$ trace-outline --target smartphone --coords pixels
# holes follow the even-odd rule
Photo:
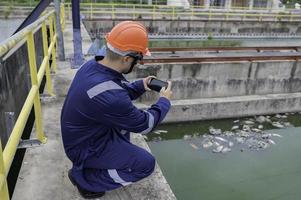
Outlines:
[[[167,82],[159,80],[160,79],[152,78],[149,84],[148,83],[148,87],[152,90],[159,92],[160,92],[160,91],[162,88],[163,87],[167,88],[168,84]]]

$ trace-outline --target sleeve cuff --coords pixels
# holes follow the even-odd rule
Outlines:
[[[157,103],[164,105],[164,107],[168,109],[169,110],[171,106],[170,100],[164,97],[160,97]]]
[[[138,92],[144,93],[146,91],[144,87],[143,80],[142,78],[141,80],[139,80],[135,82],[136,84],[134,85],[136,85],[138,90],[140,91]]]

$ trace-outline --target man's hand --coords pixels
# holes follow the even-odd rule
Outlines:
[[[144,87],[146,91],[151,91],[151,90],[148,86],[148,85],[150,82],[152,78],[157,78],[154,76],[149,76],[143,79],[143,81]]]
[[[168,84],[167,88],[163,87],[160,92],[160,97],[164,97],[168,99],[169,100],[171,100],[172,94],[171,87],[171,83],[172,82],[168,81],[167,80]]]

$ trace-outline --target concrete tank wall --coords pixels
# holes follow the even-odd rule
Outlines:
[[[150,34],[171,35],[176,35],[183,34],[187,35],[202,34],[227,35],[249,35],[256,34],[275,35],[273,36],[282,35],[301,35],[301,23],[297,22],[263,21],[222,21],[180,20],[160,20],[140,19],[139,21],[147,27]],[[96,38],[102,38],[104,34],[108,33],[112,28],[116,24],[127,19],[116,19],[112,20],[104,19],[94,19],[92,20],[86,19],[83,20],[84,25],[93,41]]]
[[[163,80],[172,80],[174,100],[181,99],[211,98],[218,97],[225,97],[249,95],[275,94],[280,93],[288,93],[301,92],[301,63],[297,61],[275,61],[273,62],[247,62],[225,63],[201,63],[165,64],[143,65],[137,66],[131,74],[126,77],[129,79],[143,78],[149,75],[154,75]],[[147,94],[142,97],[141,101],[152,101],[157,98],[152,94]]]

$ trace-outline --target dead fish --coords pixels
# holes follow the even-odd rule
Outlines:
[[[210,142],[207,142],[203,144],[203,148],[208,148],[212,146],[213,144],[213,143],[209,141]]]
[[[234,120],[233,123],[237,123],[241,120]]]
[[[234,126],[230,129],[232,130],[236,130],[239,129],[239,126]]]
[[[242,144],[243,142],[244,144],[244,138],[240,137],[238,137],[234,139],[237,141],[237,142]]]
[[[250,125],[254,125],[255,123],[253,121],[247,120],[243,122],[245,123],[243,124]]]
[[[216,139],[226,143],[229,142],[227,140],[221,137],[215,136],[217,137],[213,137]]]
[[[220,146],[221,145],[217,142],[215,141],[212,143],[216,146]]]
[[[293,125],[289,122],[285,122],[282,124],[286,127],[292,127]]]
[[[277,144],[271,139],[269,139],[266,141],[270,144],[275,144],[273,145]]]
[[[169,131],[165,130],[156,130],[156,132],[163,133],[167,133]]]
[[[188,140],[191,139],[191,135],[184,135],[183,138],[184,140]]]
[[[277,137],[278,137],[282,138],[282,136],[278,134],[274,134],[273,132],[272,136]]]
[[[223,146],[221,145],[212,150],[212,152],[217,153],[221,152],[223,148]]]
[[[261,136],[263,139],[267,139],[271,137],[273,135],[269,133],[266,133]]]
[[[279,128],[284,128],[284,126],[279,122],[272,122],[272,126]]]
[[[231,151],[231,148],[225,147],[221,150],[222,153],[226,153]]]
[[[158,131],[154,131],[155,134],[159,135],[162,134]]]
[[[267,119],[263,116],[260,116],[255,119],[255,120],[260,123],[264,123],[266,120]]]
[[[251,130],[256,133],[259,133],[263,131],[261,130],[256,128],[252,128]]]
[[[269,146],[266,142],[262,141],[259,141],[258,143],[258,147],[261,148],[265,149]]]
[[[276,114],[275,117],[279,119],[283,117],[279,114]]]
[[[194,145],[196,144],[190,143],[190,146],[196,150],[200,149],[197,147],[199,146]]]
[[[234,144],[234,143],[230,141],[228,145],[230,146],[228,147],[232,147]]]
[[[222,133],[221,129],[216,129],[212,127],[209,127],[209,130],[210,134],[215,135],[220,135]]]
[[[263,125],[258,125],[258,129],[263,129]]]
[[[147,140],[148,138],[146,135],[142,134],[142,137]]]
[[[222,134],[225,136],[229,137],[234,136],[234,133],[230,131],[226,131]]]

